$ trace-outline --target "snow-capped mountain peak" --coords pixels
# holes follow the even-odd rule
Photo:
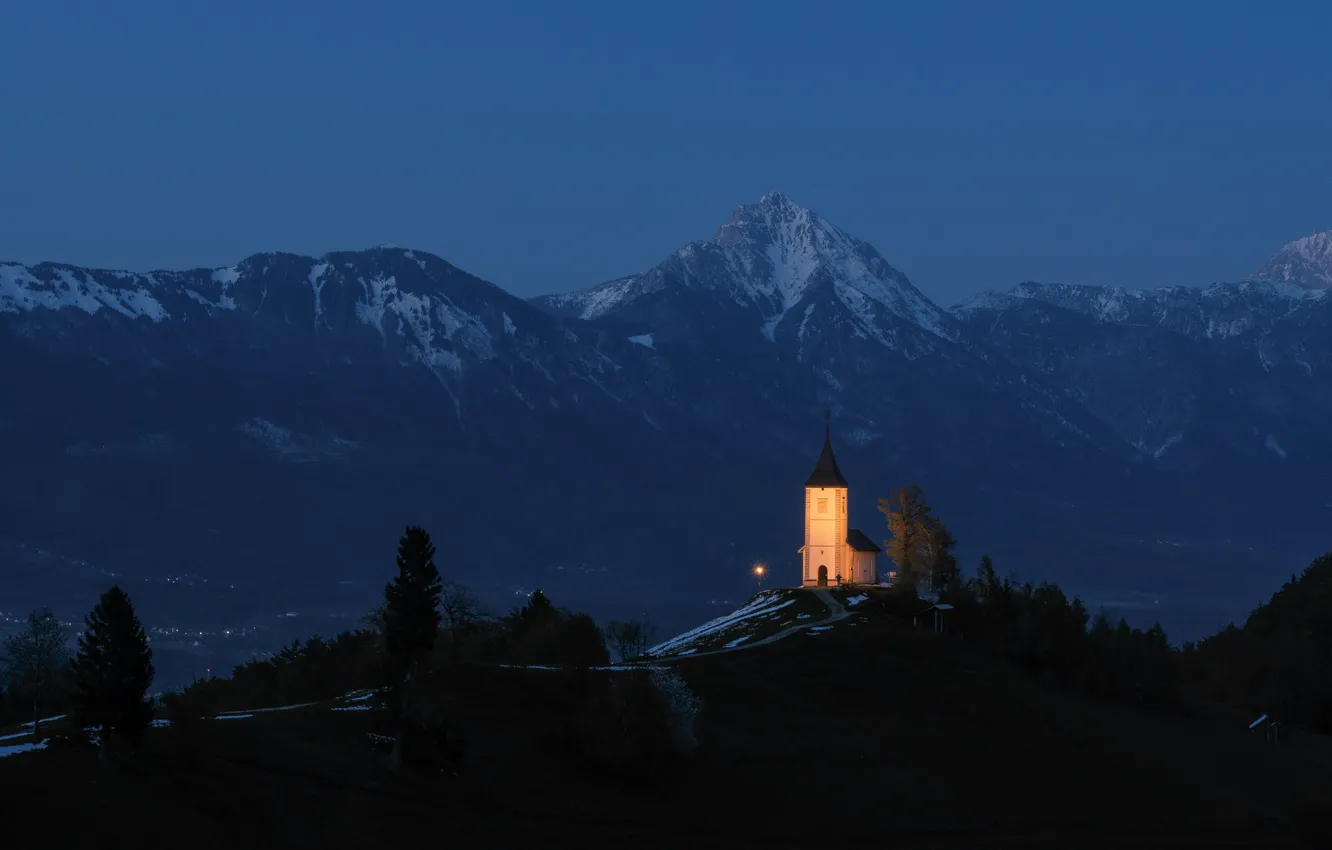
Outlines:
[[[916,351],[931,347],[930,338],[951,338],[952,318],[917,290],[901,272],[891,266],[871,245],[854,237],[779,192],[771,192],[754,203],[737,207],[712,241],[689,243],[654,269],[572,293],[542,297],[536,302],[552,312],[589,319],[622,313],[648,296],[677,291],[707,293],[719,300],[755,313],[752,326],[771,342],[789,333],[802,341],[813,323],[833,322],[852,335],[873,340],[894,349]],[[901,336],[905,330],[917,338],[909,341]]]
[[[1322,231],[1289,243],[1252,275],[1252,279],[1277,283],[1289,283],[1308,289],[1332,289],[1332,231]]]
[[[794,231],[809,234],[812,227],[831,227],[810,210],[796,204],[780,193],[774,192],[763,195],[757,203],[736,207],[729,221],[720,228],[713,242],[719,245],[733,245],[753,241],[759,242],[771,239],[784,232]]]

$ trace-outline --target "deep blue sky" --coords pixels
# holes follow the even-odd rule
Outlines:
[[[133,268],[225,265],[262,249],[316,253],[388,242],[428,250],[522,295],[567,289],[650,267],[685,241],[711,237],[733,207],[776,188],[873,244],[939,302],[1025,279],[1146,286],[1230,279],[1254,268],[1286,241],[1332,226],[1332,3],[1155,2],[1151,3],[755,2],[401,2],[124,0],[116,3],[7,0],[0,7],[0,258]]]

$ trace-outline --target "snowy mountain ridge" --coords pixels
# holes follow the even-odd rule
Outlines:
[[[1220,282],[1206,287],[1169,286],[1156,289],[1139,289],[1109,286],[1041,283],[1028,281],[1006,291],[985,291],[960,302],[951,308],[953,315],[964,318],[980,312],[1011,309],[1028,300],[1038,301],[1086,315],[1102,322],[1139,325],[1155,325],[1206,338],[1236,337],[1265,327],[1274,321],[1296,315],[1307,309],[1321,306],[1328,301],[1329,290],[1307,289],[1291,283],[1256,280]]]
[[[410,357],[433,370],[458,373],[466,359],[493,360],[496,339],[518,335],[523,319],[537,314],[530,306],[493,285],[471,278],[432,254],[382,247],[365,252],[334,252],[318,258],[291,254],[257,254],[227,268],[137,273],[117,270],[83,269],[51,262],[28,266],[0,263],[0,314],[30,314],[41,311],[76,310],[93,317],[105,311],[132,320],[146,320],[153,323],[186,322],[228,314],[259,317],[277,313],[285,323],[328,335],[361,324],[386,340],[400,336]],[[485,309],[497,303],[504,308],[498,313]],[[457,288],[461,279],[467,279],[460,293]]]
[[[771,343],[786,335],[803,342],[810,321],[832,313],[849,318],[851,334],[898,350],[917,351],[929,348],[928,341],[908,341],[899,332],[900,325],[946,341],[954,336],[953,318],[916,289],[902,273],[890,265],[874,248],[775,191],[756,202],[738,207],[712,240],[687,244],[649,272],[619,278],[576,292],[544,296],[534,301],[552,312],[592,320],[630,308],[635,303],[679,289],[706,293],[749,312],[752,327]]]
[[[1250,277],[1251,279],[1280,283],[1286,283],[1307,289],[1315,290],[1332,288],[1332,231],[1321,231],[1289,243]]]

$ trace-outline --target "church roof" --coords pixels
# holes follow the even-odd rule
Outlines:
[[[805,487],[848,487],[848,483],[838,467],[831,444],[829,423],[825,433],[825,442],[813,472],[806,483]]]
[[[883,550],[878,546],[866,535],[858,529],[850,529],[847,534],[847,543],[854,550],[860,552],[879,552]]]

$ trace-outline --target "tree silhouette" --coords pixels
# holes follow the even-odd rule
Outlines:
[[[59,670],[69,659],[68,643],[69,633],[67,628],[56,619],[50,609],[29,613],[27,628],[6,638],[3,645],[2,671],[4,680],[10,695],[31,701],[33,714],[33,739],[41,741],[39,702],[48,696]]]
[[[76,688],[76,712],[81,724],[97,726],[100,730],[99,757],[103,762],[109,758],[111,737],[114,733],[136,744],[151,724],[153,710],[151,698],[145,695],[153,681],[154,673],[147,637],[128,597],[117,585],[101,595],[99,602],[85,619],[86,631],[79,638],[77,655],[72,664]]]
[[[559,618],[560,614],[543,591],[537,588],[531,595],[527,604],[517,611],[517,619],[520,630],[524,630]]]
[[[929,541],[932,519],[923,491],[915,484],[900,489],[888,498],[879,498],[878,510],[886,517],[891,538],[883,544],[889,557],[897,567],[897,583],[905,587],[915,587],[929,565],[926,560],[929,554],[927,547]]]
[[[632,621],[612,621],[607,624],[605,632],[607,641],[623,661],[628,661],[645,655],[651,644],[652,638],[650,624],[645,616],[642,620]]]
[[[410,681],[417,665],[433,648],[441,625],[440,600],[443,584],[433,559],[436,551],[427,532],[421,527],[409,526],[400,540],[397,555],[398,575],[386,585],[384,613],[384,648],[387,665],[390,707],[393,713],[396,731],[392,760],[395,767],[402,764],[405,727],[404,686]]]
[[[461,637],[463,633],[473,626],[481,610],[480,603],[467,588],[452,581],[443,586],[440,601],[440,609],[442,616],[442,621],[449,632],[452,661],[460,660]]]
[[[922,519],[922,526],[918,532],[924,573],[928,578],[929,589],[937,594],[955,581],[960,579],[960,571],[954,551],[956,542],[948,528],[936,517],[928,515]]]

